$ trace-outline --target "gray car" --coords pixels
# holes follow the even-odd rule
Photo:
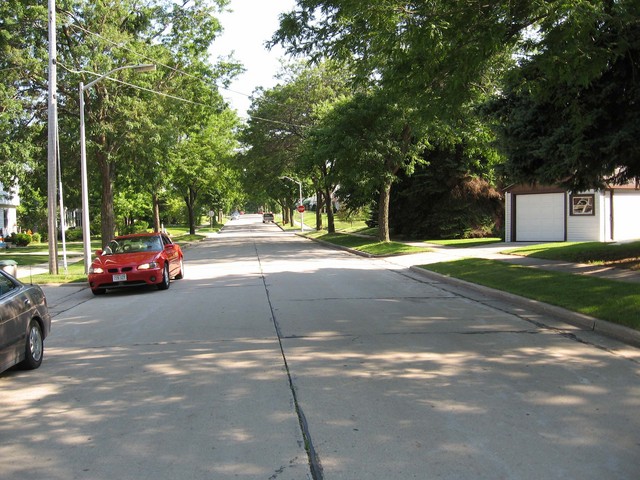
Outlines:
[[[274,214],[272,213],[264,213],[263,216],[263,223],[274,223]]]
[[[44,349],[44,341],[50,332],[51,320],[45,295],[39,286],[24,284],[7,273],[0,269],[0,372],[18,364],[25,369],[36,369],[42,364]]]

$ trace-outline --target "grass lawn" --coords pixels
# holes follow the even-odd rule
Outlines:
[[[197,231],[199,233],[216,233],[221,229],[222,225],[218,224],[219,225],[214,225],[214,227],[212,228],[208,226],[198,228]]]
[[[48,254],[40,254],[18,253],[12,251],[16,249],[11,249],[9,254],[0,254],[0,261],[9,260],[15,261],[18,265],[25,266],[29,266],[47,263],[49,258]]]
[[[504,251],[506,253],[555,260],[562,260],[570,262],[581,263],[616,265],[627,268],[640,269],[640,241],[626,243],[572,242],[548,243],[528,246]]]
[[[187,233],[184,234],[172,236],[172,241],[178,244],[182,247],[186,243],[192,242],[196,242],[206,238],[206,235],[201,235],[199,234],[191,235]]]
[[[43,264],[48,264],[48,243],[33,243],[25,247],[14,247],[10,249],[4,249],[0,250],[0,260],[14,260],[19,266],[29,266]],[[67,259],[69,263],[80,256],[83,252],[83,246],[82,242],[66,242]],[[63,251],[62,244],[58,243],[58,257],[60,262],[62,262],[63,256]],[[98,240],[91,243],[91,252],[101,247]]]
[[[377,228],[369,228],[366,224],[364,220],[350,220],[348,221],[339,219],[337,216],[334,216],[334,223],[336,232],[343,233],[356,233],[364,235],[377,236]],[[316,226],[316,213],[312,211],[304,211],[304,224],[308,227],[315,230]],[[294,222],[298,222],[294,226],[288,225],[284,226],[285,230],[300,230],[300,213],[294,211]],[[323,213],[322,216],[322,225],[326,230],[327,224],[327,215]],[[276,214],[276,220],[281,219],[281,214]]]
[[[427,252],[432,250],[426,247],[417,247],[404,244],[397,242],[380,242],[374,238],[363,237],[339,233],[331,234],[320,232],[314,232],[306,235],[310,238],[318,239],[326,242],[345,247],[373,255],[380,256],[387,256],[414,253]]]
[[[437,244],[438,245],[455,247],[462,248],[466,248],[502,242],[502,239],[497,237],[489,237],[485,238],[479,238],[459,239],[437,240],[426,240],[425,243]]]
[[[640,285],[559,272],[552,272],[485,259],[464,259],[456,261],[424,265],[421,268],[533,299],[640,330]]]
[[[24,276],[20,277],[20,280],[25,281],[32,281],[38,284],[73,283],[83,283],[87,281],[87,277],[84,271],[84,261],[69,264],[66,275],[62,266],[59,266],[59,275],[51,275],[47,273],[30,276],[28,273]]]

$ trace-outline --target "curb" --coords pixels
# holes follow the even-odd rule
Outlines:
[[[583,314],[535,300],[452,277],[444,275],[411,265],[410,270],[421,275],[444,283],[469,289],[481,294],[519,305],[540,314],[549,315],[557,319],[586,331],[591,331],[614,339],[635,347],[640,347],[640,331]]]
[[[367,258],[388,258],[385,256],[378,256],[364,252],[340,245],[339,245],[319,239],[306,236],[297,231],[296,235],[300,237],[320,244],[327,247],[331,248],[335,250],[339,250],[354,254],[355,255]]]

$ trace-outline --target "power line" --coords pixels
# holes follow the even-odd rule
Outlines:
[[[72,22],[70,26],[102,40],[105,42],[129,52],[140,58],[160,66],[194,79],[206,85],[208,84],[201,78],[182,70],[157,61],[156,59],[140,53],[122,44],[109,39],[100,34],[91,31]],[[109,77],[112,80],[135,88],[193,104],[210,107],[211,106],[207,105],[149,89],[130,84],[129,83]],[[300,127],[304,126],[287,122],[276,120],[251,115],[250,118],[285,126]],[[228,92],[244,96],[250,99],[251,95],[241,92],[236,91],[216,85],[218,88]],[[84,73],[98,75],[97,73],[86,71],[75,71],[63,66],[67,70],[74,73]],[[73,19],[70,14],[67,14],[68,17]]]
[[[133,84],[111,77],[98,74],[94,72],[83,70],[80,71],[71,69],[63,64],[59,63],[57,64],[66,70],[71,73],[77,74],[81,74],[83,73],[93,75],[100,77],[106,78],[115,82],[140,90],[145,91],[184,102],[187,103],[208,107],[211,107],[211,105],[204,104],[200,102],[197,102],[180,97]]]
[[[139,90],[144,91],[180,101],[210,108],[215,108],[210,105],[205,104],[162,92],[126,82],[109,76],[104,76],[102,77],[113,81]],[[303,128],[304,126],[292,123],[255,116],[251,115],[251,119],[259,120],[291,127],[298,127]],[[58,62],[59,66],[71,73],[77,74],[81,74],[83,73],[93,75],[100,77],[101,75],[91,71],[83,70],[80,71],[71,69],[63,64]]]
[[[160,62],[153,58],[135,51],[132,49],[125,46],[120,43],[115,42],[107,38],[100,34],[91,31],[79,25],[72,23],[70,26],[86,33],[94,36],[112,45],[134,54],[139,57],[155,64],[197,80],[206,85],[202,78],[179,69]],[[250,98],[251,95],[241,92],[236,91],[217,85],[218,88],[229,92]]]

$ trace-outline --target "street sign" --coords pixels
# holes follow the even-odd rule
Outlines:
[[[305,206],[303,205],[301,205],[297,207],[297,211],[300,213],[303,213],[305,210]]]

